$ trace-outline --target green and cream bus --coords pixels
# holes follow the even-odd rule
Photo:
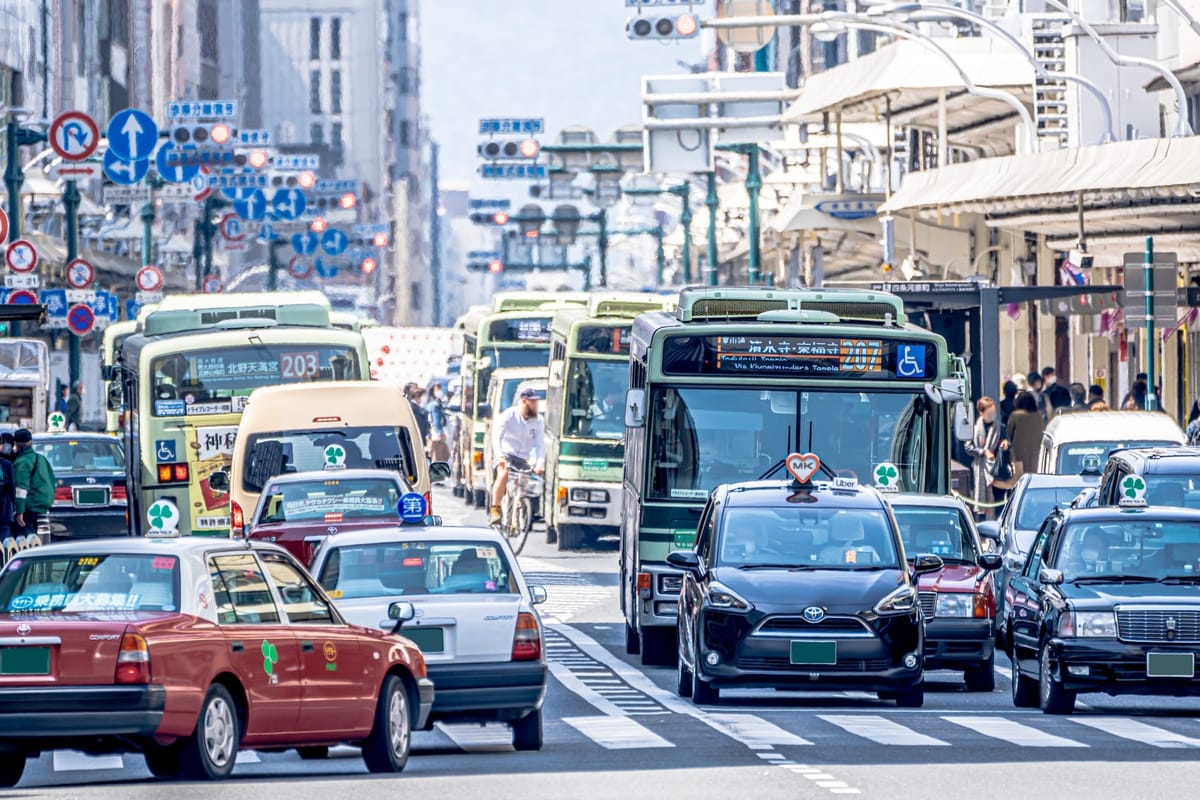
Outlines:
[[[881,464],[902,491],[942,494],[950,492],[952,439],[970,437],[967,376],[962,360],[949,354],[944,338],[908,322],[900,298],[884,292],[821,289],[715,288],[683,290],[675,313],[648,313],[635,318],[630,347],[629,382],[624,411],[626,441],[620,555],[620,600],[626,623],[626,649],[632,654],[641,651],[643,663],[672,663],[675,655],[677,608],[682,575],[665,563],[671,550],[691,548],[709,492],[718,484],[784,477],[783,463],[788,453],[814,453],[831,473],[871,484]]]

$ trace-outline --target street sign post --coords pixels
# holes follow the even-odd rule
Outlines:
[[[8,240],[9,222],[7,215],[3,209],[0,209],[0,242],[4,242]]]
[[[138,289],[142,292],[156,292],[162,289],[164,281],[162,272],[156,265],[143,266],[136,274],[135,281]]]
[[[289,273],[294,279],[303,280],[312,276],[313,272],[313,267],[311,261],[300,256],[295,256],[289,261],[288,268]]]
[[[259,221],[265,218],[268,205],[264,193],[257,188],[244,200],[235,201],[232,206],[235,214],[245,220],[252,221]]]
[[[49,171],[50,178],[57,180],[83,180],[98,177],[102,172],[102,165],[94,162],[69,161],[65,159],[52,165]]]
[[[67,111],[55,118],[50,127],[48,136],[51,147],[63,160],[73,162],[85,160],[95,151],[99,143],[99,128],[90,115],[80,111]]]
[[[242,242],[246,237],[246,232],[243,226],[243,220],[237,215],[233,213],[228,213],[221,218],[219,225],[219,229],[222,236],[226,241],[233,242]]]
[[[544,132],[544,118],[484,118],[479,121],[479,134],[483,135],[506,134],[539,134]]]
[[[203,100],[205,101],[179,101],[167,103],[167,115],[169,120],[205,120],[233,119],[237,117],[237,101]]]
[[[109,151],[124,161],[137,161],[148,160],[153,153],[158,140],[159,129],[154,120],[146,113],[138,109],[127,108],[112,115],[106,130]]]
[[[487,179],[546,179],[548,175],[547,166],[543,164],[511,163],[493,162],[480,165],[479,172],[481,177]]]
[[[8,304],[16,304],[20,305],[27,304],[37,304],[38,300],[37,296],[32,291],[25,289],[19,289],[9,293],[7,301]]]
[[[91,332],[95,324],[95,313],[89,305],[83,304],[75,304],[67,312],[67,329],[76,335],[81,336]]]
[[[38,254],[35,246],[27,240],[19,239],[8,245],[5,255],[5,261],[10,270],[17,273],[32,273],[38,264]]]
[[[319,240],[317,234],[311,231],[305,231],[293,235],[291,240],[293,248],[297,254],[304,256],[308,256],[315,253],[319,244]]]
[[[210,274],[204,278],[202,288],[205,293],[219,293],[223,288],[221,280],[219,276],[214,274]]]
[[[66,265],[66,280],[69,287],[73,289],[87,289],[93,285],[95,278],[95,269],[89,262],[81,258],[76,258]]]
[[[272,196],[271,207],[276,217],[285,220],[294,220],[303,214],[307,203],[304,192],[297,188],[281,188]]]

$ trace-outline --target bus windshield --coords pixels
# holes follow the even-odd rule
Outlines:
[[[223,348],[196,349],[155,358],[152,363],[154,415],[160,417],[241,412],[243,403],[237,401],[261,386],[316,381],[361,379],[361,366],[352,347],[300,344],[264,344]]]
[[[564,436],[621,440],[625,436],[624,413],[624,397],[628,384],[629,365],[625,361],[575,358],[571,360],[566,378]]]
[[[927,490],[930,439],[935,429],[930,420],[930,405],[921,393],[905,392],[811,391],[725,387],[713,388],[657,388],[649,402],[650,499],[703,500],[717,484],[761,479],[791,451],[812,452],[838,474],[852,476],[865,483],[870,482],[874,466],[885,460],[898,466],[902,490],[921,491]],[[781,479],[781,469],[769,476]]]

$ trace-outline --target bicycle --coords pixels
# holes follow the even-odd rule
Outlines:
[[[508,539],[515,555],[522,551],[533,523],[532,505],[528,490],[534,470],[526,465],[518,466],[509,459],[506,488],[501,503],[501,517],[499,528]]]

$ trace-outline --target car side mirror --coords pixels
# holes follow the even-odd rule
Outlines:
[[[967,442],[973,440],[974,428],[966,405],[960,402],[954,406],[953,419],[953,424],[955,437],[958,441]]]
[[[920,554],[913,560],[913,572],[917,575],[934,572],[941,570],[944,566],[944,562],[939,556],[931,554]]]
[[[986,553],[978,555],[976,563],[979,567],[988,571],[993,571],[998,569],[1002,566],[1003,560],[1003,556],[998,553]]]
[[[1040,570],[1038,576],[1040,583],[1047,585],[1058,585],[1063,583],[1064,577],[1062,570],[1042,567]]]
[[[700,565],[698,554],[692,550],[677,550],[669,553],[667,559],[668,564],[682,570],[697,574],[699,573]]]
[[[625,408],[625,426],[632,428],[639,428],[644,425],[645,417],[645,389],[629,389],[627,392]]]
[[[542,585],[532,585],[528,587],[533,605],[538,605],[546,602],[548,598],[547,590]]]
[[[981,538],[1000,544],[1000,540],[999,522],[989,520],[977,523],[977,529]]]
[[[439,526],[443,525],[443,518],[439,515],[426,515],[423,520],[423,524],[427,526]]]
[[[430,481],[434,483],[438,483],[443,481],[450,477],[451,473],[451,469],[448,463],[441,461],[434,461],[429,464]]]
[[[492,406],[488,403],[484,402],[477,405],[477,416],[481,419],[487,419],[492,417]]]
[[[388,608],[388,618],[398,623],[402,623],[411,620],[415,617],[415,610],[412,602],[403,601],[391,602]]]
[[[224,470],[218,470],[210,474],[209,479],[209,488],[214,491],[224,493],[228,493],[230,489],[229,473]]]

